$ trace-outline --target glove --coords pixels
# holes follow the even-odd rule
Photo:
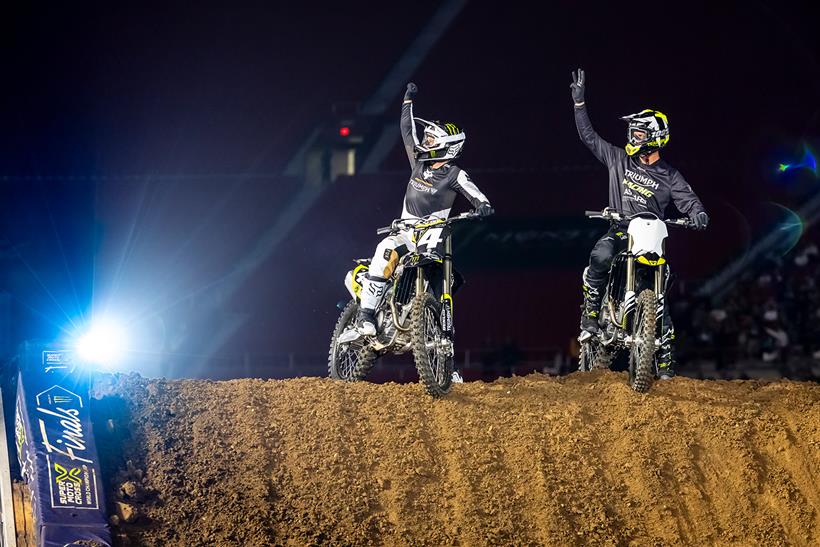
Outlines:
[[[483,218],[488,217],[494,214],[495,212],[494,208],[490,204],[485,202],[480,205],[475,211],[479,216]]]
[[[577,105],[584,102],[585,80],[585,74],[584,69],[578,68],[577,72],[572,72],[573,83],[570,85],[573,102]]]
[[[417,93],[418,93],[418,89],[415,83],[411,82],[407,84],[407,88],[404,96],[404,100],[413,100]]]
[[[709,223],[709,215],[705,212],[701,211],[696,214],[690,218],[696,230],[705,230]]]

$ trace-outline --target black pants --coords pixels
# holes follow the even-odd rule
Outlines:
[[[589,265],[584,280],[587,285],[602,292],[603,289],[608,279],[609,272],[614,258],[617,254],[625,250],[627,246],[628,237],[625,231],[618,228],[613,227],[598,240],[591,251]]]

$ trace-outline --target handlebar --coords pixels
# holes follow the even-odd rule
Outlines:
[[[444,226],[452,224],[459,221],[470,220],[481,218],[476,212],[468,212],[452,217],[443,219],[430,216],[418,219],[413,218],[409,219],[396,219],[392,221],[390,226],[378,228],[376,234],[381,235],[396,233],[403,230],[424,228],[434,226]]]
[[[589,218],[599,218],[611,221],[619,222],[632,220],[633,218],[640,217],[644,215],[650,215],[656,218],[659,218],[653,213],[646,212],[627,215],[614,210],[606,208],[602,211],[595,211],[585,210],[585,216]],[[694,224],[689,218],[679,218],[675,219],[660,219],[668,225],[679,226],[689,228],[694,228]]]

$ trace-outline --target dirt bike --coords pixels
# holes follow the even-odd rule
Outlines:
[[[584,216],[618,222],[629,222],[627,230],[628,238],[627,249],[614,257],[602,300],[601,311],[598,316],[599,332],[595,335],[585,332],[578,338],[581,343],[579,370],[586,371],[597,369],[609,368],[616,354],[621,350],[629,351],[629,382],[634,391],[647,392],[655,376],[655,354],[661,343],[658,333],[658,321],[663,309],[663,301],[668,278],[664,248],[665,240],[668,234],[666,225],[693,227],[693,223],[687,219],[662,220],[652,213],[646,212],[628,216],[607,208],[602,211],[586,211]]]
[[[417,249],[402,256],[388,282],[383,296],[375,311],[378,333],[374,336],[361,335],[355,325],[363,279],[369,268],[370,259],[356,260],[357,266],[346,274],[345,285],[352,298],[343,309],[334,329],[329,350],[329,373],[332,378],[347,381],[364,380],[378,357],[387,353],[400,354],[412,351],[419,377],[427,392],[434,397],[441,397],[450,392],[453,372],[454,341],[453,314],[453,295],[464,280],[453,268],[451,226],[456,223],[480,218],[475,212],[469,212],[451,218],[397,219],[388,227],[377,229],[379,235],[395,235],[406,230],[412,230]]]

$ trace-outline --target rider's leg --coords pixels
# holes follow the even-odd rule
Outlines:
[[[666,302],[665,296],[669,286],[669,279],[670,271],[668,265],[666,268],[666,284],[664,295],[660,296],[658,314],[661,319],[659,326],[659,333],[661,344],[656,356],[659,376],[662,380],[670,379],[675,376],[674,343],[675,337],[674,325],[671,318],[670,309]]]
[[[407,252],[408,248],[406,237],[401,234],[385,238],[379,244],[372,259],[368,272],[363,280],[357,325],[362,334],[369,335],[376,335],[375,311],[381,300],[387,282],[395,268],[401,255]]]
[[[615,256],[625,246],[627,237],[623,231],[612,229],[600,238],[591,251],[589,265],[583,272],[583,289],[584,303],[582,307],[581,330],[589,333],[598,333],[598,320],[604,291],[612,262]]]

